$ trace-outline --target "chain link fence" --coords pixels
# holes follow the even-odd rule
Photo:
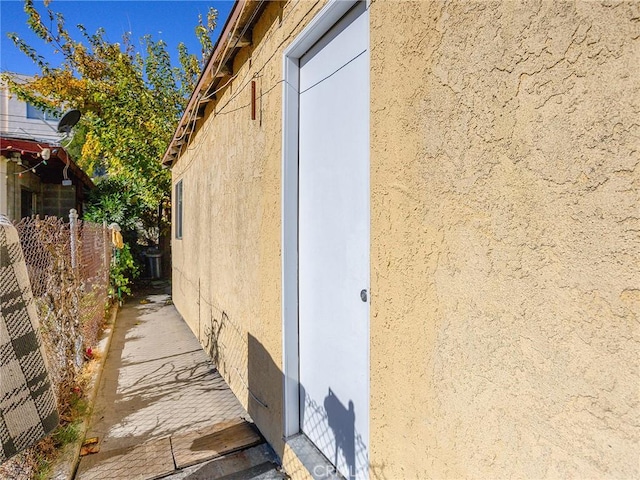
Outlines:
[[[108,287],[111,250],[109,234],[105,226],[78,220],[76,212],[71,210],[69,224],[56,217],[37,218],[23,218],[16,226],[21,242],[41,323],[41,332],[49,357],[49,364],[53,383],[57,385],[59,401],[64,401],[66,388],[71,387],[78,372],[83,364],[87,349],[95,346],[105,317],[105,309],[108,303]]]
[[[57,217],[33,218],[24,218],[15,224],[20,240],[40,321],[40,331],[47,356],[50,378],[56,392],[59,411],[63,421],[69,413],[72,396],[77,395],[81,368],[89,356],[87,349],[95,347],[102,327],[110,300],[109,295],[109,275],[112,253],[111,234],[106,226],[78,220],[76,211],[71,210],[68,222]],[[0,466],[0,478],[28,479],[34,475],[42,451],[50,448],[44,440],[38,447],[29,449]]]

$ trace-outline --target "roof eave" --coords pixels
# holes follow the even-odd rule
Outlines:
[[[225,77],[233,73],[223,71],[228,62],[234,57],[238,49],[250,44],[250,40],[234,36],[235,32],[240,31],[246,27],[248,23],[254,20],[255,14],[263,4],[265,0],[236,0],[231,12],[202,73],[183,113],[172,138],[163,156],[162,163],[163,167],[170,168],[181,155],[182,147],[189,142],[190,131],[194,128],[199,117],[198,112],[203,97],[208,97],[209,92]],[[214,100],[212,96],[208,101]]]

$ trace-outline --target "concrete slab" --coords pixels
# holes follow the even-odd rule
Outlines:
[[[244,477],[244,479],[249,480],[285,480],[291,478],[287,474],[280,470],[274,469],[265,472],[252,477]],[[234,479],[228,478],[224,480],[232,480]]]
[[[198,341],[171,303],[169,295],[152,292],[142,297],[129,299],[121,309],[118,315],[95,404],[90,427],[86,437],[100,437],[100,453],[82,457],[77,478],[127,478],[131,477],[92,475],[94,471],[105,472],[99,464],[106,462],[112,470],[117,463],[120,470],[132,474],[127,464],[131,459],[123,455],[130,450],[137,451],[138,447],[148,450],[155,440],[162,439],[162,446],[172,437],[226,422],[252,421],[201,347]],[[169,461],[156,457],[164,475],[176,470],[170,451],[171,469],[166,472],[164,466],[169,467]],[[161,474],[155,470],[146,469],[149,476],[135,477],[149,479]]]
[[[246,472],[257,467],[260,472],[258,475],[266,474],[270,471],[278,473],[275,469],[275,463],[277,459],[275,455],[268,445],[263,443],[263,444],[205,462],[185,468],[165,478],[168,480],[207,480],[226,479],[229,475],[243,474],[242,478],[252,478],[246,476]],[[272,477],[275,479],[287,478],[284,476]]]
[[[222,455],[261,443],[262,439],[253,426],[242,420],[222,423],[183,434],[172,436],[172,444],[175,463],[177,468],[182,468],[214,458]]]
[[[75,479],[88,480],[149,480],[163,477],[174,471],[175,467],[172,456],[170,439],[167,437],[130,448],[124,448],[95,454],[83,458]]]

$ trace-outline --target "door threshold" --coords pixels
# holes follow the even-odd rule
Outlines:
[[[300,462],[309,473],[314,480],[346,480],[329,461],[309,439],[304,433],[300,433],[283,439],[288,446],[289,446]]]

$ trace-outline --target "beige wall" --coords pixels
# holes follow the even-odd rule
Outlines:
[[[371,458],[376,478],[638,478],[639,398],[638,356],[640,293],[639,218],[640,4],[594,3],[388,2],[376,1],[371,8],[372,187]]]
[[[274,448],[282,455],[282,372],[281,262],[280,251],[281,225],[281,169],[282,51],[324,2],[270,2],[253,31],[253,45],[241,50],[234,63],[234,78],[226,89],[219,91],[214,113],[211,104],[207,107],[205,127],[199,127],[193,142],[172,169],[174,182],[183,180],[184,222],[183,239],[172,242],[173,274],[173,297],[176,307],[217,363],[221,372]],[[255,80],[258,97],[257,120],[251,120],[251,80]]]
[[[376,2],[371,5],[371,181],[372,188],[371,439],[372,478],[484,478],[525,477],[630,478],[638,475],[638,321],[634,314],[640,307],[638,212],[639,12],[636,5],[458,2]],[[281,202],[282,51],[324,2],[271,2],[254,30],[254,43],[236,57],[233,82],[207,110],[207,119],[173,169],[174,181],[184,180],[184,237],[173,241],[173,295],[176,306],[273,446],[282,455]],[[257,121],[250,118],[250,80],[255,77],[259,94]]]

